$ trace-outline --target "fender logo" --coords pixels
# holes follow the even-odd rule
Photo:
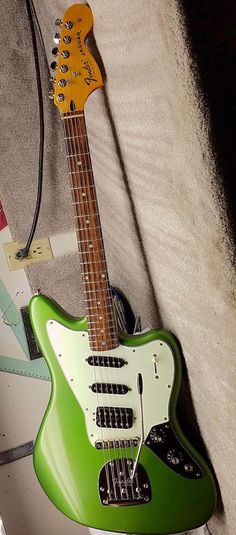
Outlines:
[[[84,79],[85,83],[90,86],[91,82],[94,81],[96,82],[97,80],[94,78],[93,73],[91,66],[88,61],[89,60],[84,60],[86,61],[83,61],[84,66],[83,67],[86,71],[87,76]]]

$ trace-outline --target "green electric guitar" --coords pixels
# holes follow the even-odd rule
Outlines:
[[[181,358],[175,338],[165,330],[155,330],[134,336],[118,333],[109,282],[84,115],[84,104],[90,93],[103,85],[100,70],[85,45],[85,39],[92,27],[92,15],[89,6],[76,4],[65,11],[58,43],[55,83],[54,102],[60,109],[65,141],[79,253],[86,317],[74,318],[64,312],[50,299],[40,294],[33,297],[30,304],[31,322],[40,347],[50,369],[52,384],[51,397],[36,440],[34,456],[34,465],[38,479],[49,498],[62,513],[79,523],[104,530],[155,535],[183,532],[202,525],[213,515],[216,498],[215,484],[207,464],[184,436],[176,417],[176,406],[181,380]]]

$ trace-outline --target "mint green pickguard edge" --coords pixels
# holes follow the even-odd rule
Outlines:
[[[181,356],[175,338],[166,330],[153,330],[140,335],[130,336],[122,334],[120,338],[121,343],[128,346],[137,346],[158,338],[166,342],[172,349],[175,359],[175,380],[170,400],[169,415],[171,423],[182,443],[189,452],[199,463],[204,471],[204,478],[197,480],[189,480],[174,473],[146,447],[142,448],[140,463],[147,469],[152,489],[152,499],[149,504],[121,507],[108,507],[101,504],[98,493],[97,475],[104,463],[103,452],[93,448],[87,436],[83,413],[70,387],[67,383],[54,354],[46,330],[46,324],[49,319],[56,320],[71,330],[87,330],[86,319],[74,318],[63,311],[53,302],[42,294],[32,298],[30,305],[31,320],[40,348],[46,359],[51,374],[52,384],[51,396],[36,440],[34,456],[34,466],[39,481],[50,499],[58,509],[70,518],[84,525],[106,530],[134,533],[152,533],[159,534],[176,533],[197,527],[205,523],[213,514],[216,502],[216,489],[213,477],[206,463],[183,434],[176,416],[176,407],[181,381]]]

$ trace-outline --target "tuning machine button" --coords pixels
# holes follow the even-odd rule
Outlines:
[[[50,67],[54,72],[57,68],[57,62],[55,61],[53,61],[50,66]]]
[[[72,29],[73,25],[74,24],[70,21],[66,21],[65,24],[65,28],[68,30]]]
[[[52,50],[52,54],[55,58],[58,54],[58,52],[59,52],[57,47],[54,47]]]
[[[48,93],[48,97],[50,100],[54,100],[54,91],[52,90],[51,89]]]
[[[60,40],[60,33],[56,32],[54,35],[53,39],[55,43],[55,44],[59,44]]]
[[[70,55],[69,51],[65,50],[63,50],[61,54],[62,58],[64,58],[64,59],[69,57]]]
[[[52,74],[50,77],[50,81],[53,83],[55,83],[56,79]]]
[[[64,64],[62,66],[61,64],[60,71],[60,72],[65,73],[68,71],[68,66]]]
[[[62,22],[60,18],[57,18],[55,22],[55,26],[60,27],[62,26]]]

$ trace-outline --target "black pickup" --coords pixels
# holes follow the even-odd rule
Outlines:
[[[129,389],[126,385],[122,384],[108,383],[93,383],[91,387],[91,390],[96,393],[112,394],[119,395],[125,395],[129,390]]]
[[[104,356],[92,355],[94,356],[90,356],[86,359],[89,365],[94,366],[107,367],[116,368],[120,368],[124,366],[124,365],[128,363],[122,358],[116,357]]]
[[[96,412],[96,423],[98,427],[115,428],[131,428],[133,424],[133,411],[131,408],[115,407],[110,407],[104,406],[106,407],[97,407]]]

